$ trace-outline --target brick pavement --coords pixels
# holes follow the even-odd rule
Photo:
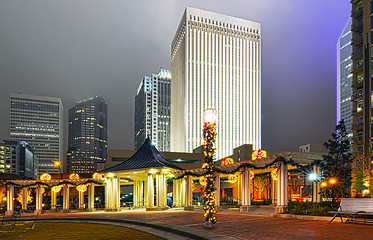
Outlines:
[[[252,216],[244,214],[222,213],[217,213],[218,221],[214,229],[208,230],[213,232],[238,239],[373,239],[373,226],[369,225],[351,224],[347,224],[335,222],[329,225],[326,221],[316,221],[292,219],[274,218]],[[194,228],[203,229],[203,216],[202,212],[177,212],[173,211],[157,212],[133,211],[123,211],[125,212],[101,213],[81,213],[59,214],[50,214],[42,216],[44,217],[60,217],[64,216],[73,217],[99,218],[120,219],[127,219],[148,222],[162,222],[185,226]]]

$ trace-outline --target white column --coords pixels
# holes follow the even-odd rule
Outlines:
[[[157,207],[166,207],[167,205],[167,192],[165,184],[165,175],[162,173],[157,173],[156,178],[156,201]]]
[[[136,208],[138,207],[138,180],[134,180],[133,183],[133,207]]]
[[[84,192],[80,191],[78,191],[79,195],[79,203],[78,208],[80,209],[84,209]]]
[[[56,210],[56,200],[57,194],[54,190],[53,192],[53,186],[51,189],[51,210]]]
[[[284,181],[283,186],[284,184],[284,190],[283,195],[284,193],[283,200],[284,201],[283,204],[285,206],[287,206],[288,202],[288,166],[286,165],[284,165],[283,170],[283,175]]]
[[[148,198],[148,202],[147,207],[150,208],[154,207],[154,181],[153,176],[152,174],[148,174],[147,182],[148,192],[147,190],[148,194],[147,192]]]
[[[277,202],[276,206],[282,206],[282,196],[281,192],[282,192],[281,186],[282,180],[282,172],[280,168],[277,173],[278,175],[277,186],[276,190],[277,196]],[[282,168],[282,165],[281,166]]]
[[[242,205],[242,175],[240,175],[242,174],[238,175],[238,179],[237,183],[238,189],[238,204],[241,205]]]
[[[36,208],[35,213],[41,213],[42,209],[42,188],[39,184],[36,189]]]
[[[89,183],[88,188],[88,211],[94,211],[94,183]]]
[[[22,210],[27,210],[27,198],[28,188],[24,187],[23,189],[22,187]]]
[[[110,201],[112,198],[110,197],[111,191],[110,189],[112,188],[111,183],[111,178],[107,178],[105,188],[105,207],[106,209],[110,209],[111,208],[111,204]]]
[[[270,181],[272,181],[271,188],[271,192],[272,204],[275,204],[277,202],[276,199],[277,195],[276,193],[277,181],[273,179]]]
[[[167,207],[167,179],[165,174],[163,172],[161,175],[161,180],[162,188],[163,192],[162,190],[163,204],[162,202],[163,207]]]
[[[144,207],[147,207],[148,205],[148,185],[147,178],[144,182]]]
[[[66,184],[64,184],[63,187],[62,192],[63,190],[63,211],[69,211],[69,186]]]
[[[5,214],[8,215],[9,215],[13,214],[14,208],[14,186],[12,185],[8,185],[7,188],[7,210]]]
[[[180,180],[181,184],[180,182],[180,202],[181,206],[186,206],[186,179],[184,178]]]
[[[156,193],[156,207],[160,207],[160,201],[161,203],[160,199],[161,197],[160,190],[160,175],[158,172],[156,175],[156,187],[155,185]]]
[[[251,205],[250,187],[250,173],[249,169],[245,167],[243,172],[242,175],[242,206],[247,206]]]
[[[281,166],[281,167],[278,172],[277,191],[277,206],[282,207],[283,207],[287,206],[288,198],[288,167],[287,165],[282,163]]]
[[[185,181],[185,203],[186,207],[191,207],[192,205],[193,198],[192,189],[192,179],[190,175],[187,175]]]
[[[114,197],[114,209],[116,209],[116,210],[120,208],[120,178],[116,176],[115,176],[113,180]]]
[[[215,191],[214,197],[215,199],[215,204],[216,206],[220,206],[220,174],[218,174],[220,173],[216,174],[215,182],[214,182],[216,190]]]
[[[145,181],[141,180],[139,182],[139,207],[144,207],[143,197],[144,193],[144,182]]]
[[[177,207],[179,206],[178,191],[179,184],[178,183],[179,180],[173,180],[173,206]]]

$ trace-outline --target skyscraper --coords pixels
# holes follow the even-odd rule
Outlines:
[[[231,155],[233,148],[245,144],[252,144],[254,149],[259,149],[261,145],[261,25],[255,22],[193,8],[187,6],[181,20],[172,43],[171,52],[171,68],[172,74],[171,97],[171,151],[190,152],[202,144],[203,113],[205,109],[214,108],[218,111],[216,144],[217,152],[217,159]]]
[[[97,163],[106,161],[107,154],[107,105],[102,96],[97,96],[78,103],[73,108],[69,109],[68,136],[67,168],[67,171],[73,173],[92,173],[97,171]]]
[[[336,103],[337,111],[337,124],[340,120],[344,120],[348,133],[350,140],[352,140],[352,89],[352,75],[351,71],[352,67],[352,61],[351,57],[352,53],[352,47],[351,42],[352,36],[351,27],[352,21],[350,17],[337,42],[337,105]]]
[[[158,74],[152,74],[152,77],[145,76],[140,83],[135,98],[135,130],[134,135],[135,149],[139,149],[147,138],[150,137],[154,145],[161,151],[170,151],[170,102],[171,94],[170,96],[171,89],[170,85],[171,79],[171,71],[167,69],[161,68]]]
[[[25,94],[11,93],[10,100],[10,138],[13,140],[26,141],[34,150],[34,154],[39,158],[39,173],[58,173],[59,169],[55,167],[53,160],[63,160],[63,106],[60,98],[27,95]]]
[[[38,158],[34,155],[33,150],[28,144],[27,142],[23,141],[12,141],[4,140],[4,142],[0,144],[0,173],[12,173],[17,175],[25,179],[38,179],[38,174],[39,176],[38,170],[39,166],[38,165]]]
[[[352,20],[352,25],[351,29],[352,33],[352,59],[353,63],[352,72],[352,82],[353,90],[352,94],[353,104],[353,152],[357,155],[363,155],[365,160],[365,167],[370,167],[372,136],[371,118],[372,104],[372,88],[373,86],[371,82],[372,71],[371,54],[371,45],[373,32],[371,30],[372,22],[371,15],[373,11],[370,0],[352,0],[352,10],[351,14]]]

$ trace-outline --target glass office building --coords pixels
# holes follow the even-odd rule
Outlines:
[[[11,140],[26,141],[32,148],[39,161],[39,169],[40,173],[59,173],[59,169],[55,167],[53,160],[58,160],[63,162],[63,108],[61,99],[52,97],[37,96],[15,93],[11,93],[10,100],[10,136]]]

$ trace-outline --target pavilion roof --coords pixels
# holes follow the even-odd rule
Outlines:
[[[113,172],[131,170],[139,169],[154,168],[165,167],[172,168],[178,170],[184,170],[177,166],[166,160],[154,146],[148,137],[143,144],[135,154],[128,159],[119,164],[109,168],[100,171],[100,173],[107,172]]]

